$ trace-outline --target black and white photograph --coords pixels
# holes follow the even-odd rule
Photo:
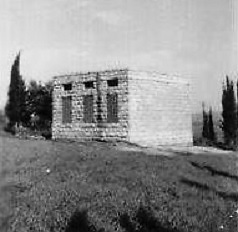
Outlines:
[[[238,232],[238,0],[0,0],[0,232],[229,232]]]

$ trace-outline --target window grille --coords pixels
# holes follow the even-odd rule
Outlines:
[[[72,90],[72,84],[70,83],[66,84],[64,84],[63,87],[64,87],[64,91],[67,91]]]
[[[114,79],[108,80],[107,83],[108,87],[113,87],[118,86],[118,79],[116,78]]]
[[[72,109],[71,111],[72,105],[71,96],[65,96],[67,97],[62,97],[62,122],[65,123],[71,123],[72,119],[72,111],[71,113]]]
[[[93,96],[91,95],[85,95],[83,98],[83,104],[84,112],[83,121],[86,123],[92,123],[93,121]]]
[[[118,122],[118,105],[117,94],[115,93],[113,94],[107,94],[107,122],[111,123],[116,122]]]
[[[94,88],[93,81],[88,81],[84,83],[86,89]]]

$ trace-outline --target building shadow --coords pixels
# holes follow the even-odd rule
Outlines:
[[[201,183],[193,180],[190,180],[186,178],[182,178],[181,177],[180,182],[188,186],[193,187],[194,187],[203,191],[213,192],[213,193],[222,198],[226,200],[230,200],[236,202],[238,202],[238,193],[233,192],[229,192],[219,191],[214,188],[210,187],[206,184]]]
[[[196,162],[190,161],[192,162],[190,162],[192,166],[197,168],[201,170],[205,170],[209,172],[213,176],[217,176],[215,175],[225,177],[238,181],[238,176],[230,174],[229,172],[218,170],[208,165],[202,165]]]

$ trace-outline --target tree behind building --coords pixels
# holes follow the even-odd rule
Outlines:
[[[204,138],[208,139],[209,135],[208,119],[208,115],[205,109],[205,104],[203,101],[202,105],[203,111],[203,129],[202,134],[203,138]]]
[[[203,129],[202,134],[203,138],[207,139],[208,141],[213,143],[216,142],[216,138],[214,130],[213,118],[212,111],[212,107],[209,107],[209,111],[207,112],[205,109],[205,105],[204,103],[202,104],[203,110]]]
[[[51,125],[52,117],[52,84],[51,82],[47,82],[46,84],[37,83],[36,81],[31,81],[28,87],[27,94],[27,108],[28,114],[38,119],[34,122],[33,128],[39,130],[46,129],[50,129]]]
[[[208,124],[209,136],[209,140],[213,142],[216,142],[216,138],[214,130],[213,117],[212,111],[212,107],[209,108],[208,119]]]

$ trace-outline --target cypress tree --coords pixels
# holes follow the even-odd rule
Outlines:
[[[20,52],[19,52],[15,59],[15,60],[11,68],[11,76],[9,89],[8,94],[8,101],[5,108],[5,111],[10,123],[10,126],[14,126],[17,125],[18,127],[21,122],[25,122],[27,121],[26,114],[26,88],[25,83],[20,74]]]
[[[236,108],[236,141],[235,142],[237,146],[238,144],[238,81],[237,79],[236,88],[236,95],[237,99]]]
[[[203,101],[202,105],[203,109],[203,129],[202,134],[203,138],[207,138],[208,140],[209,136],[209,132],[208,121],[208,115],[206,111],[205,110],[205,105]]]
[[[233,81],[229,80],[229,76],[226,76],[226,84],[223,83],[222,105],[222,116],[223,120],[222,121],[222,128],[224,135],[224,140],[225,144],[229,145],[234,144],[236,140],[237,120],[237,111],[236,109],[237,105],[234,90],[234,86]]]
[[[209,108],[208,123],[209,136],[209,140],[214,142],[215,140],[214,126],[213,122],[212,107]]]

